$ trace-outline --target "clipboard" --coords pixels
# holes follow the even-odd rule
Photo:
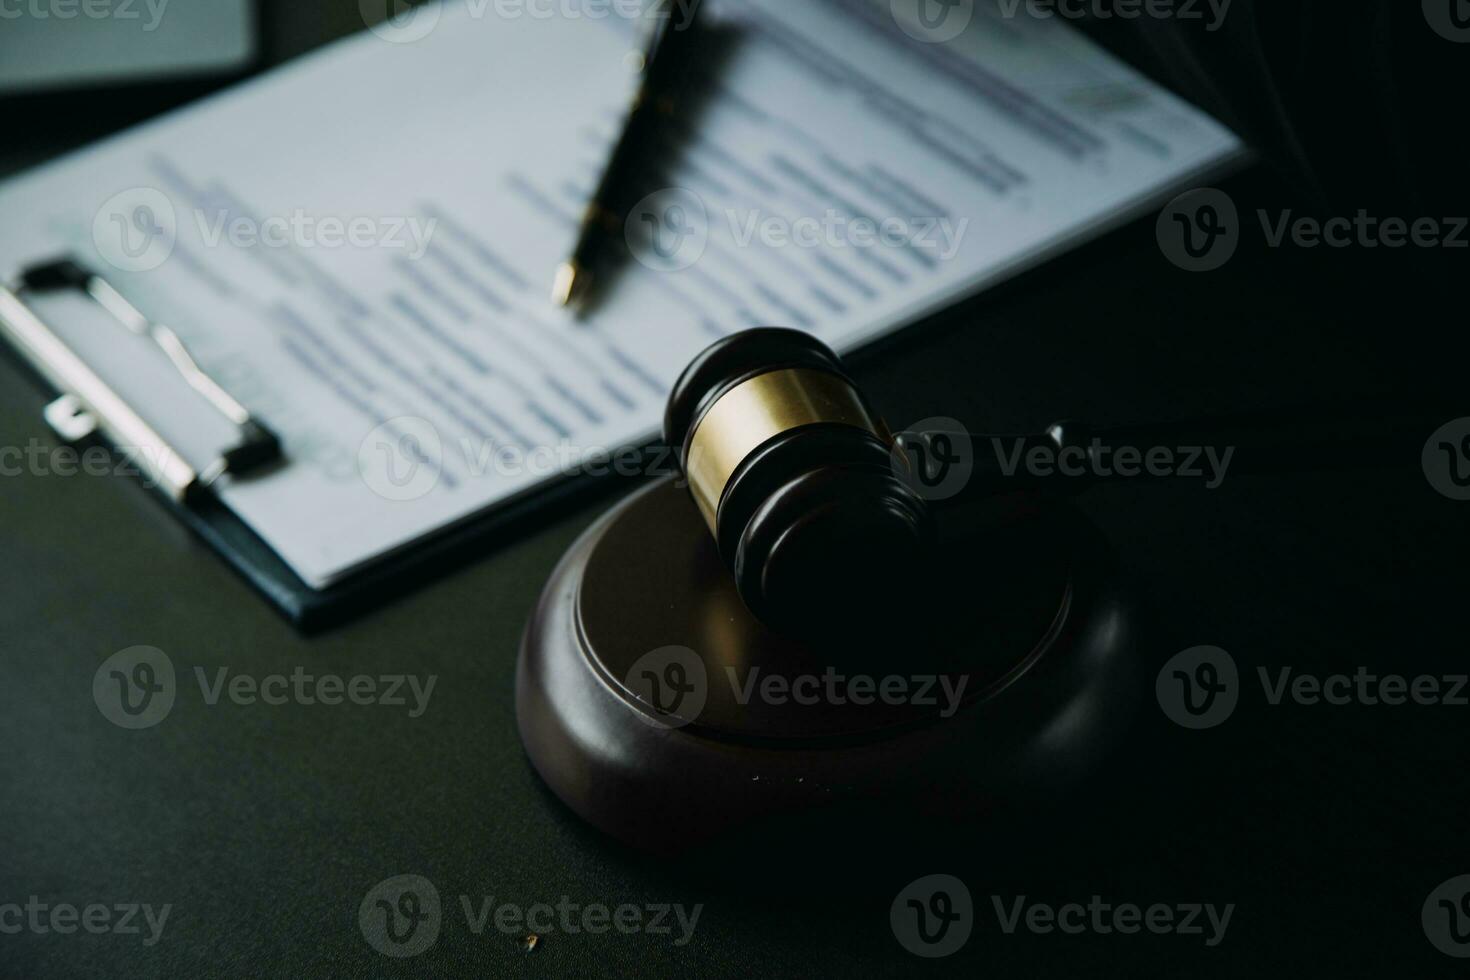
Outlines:
[[[543,517],[549,508],[566,507],[596,494],[594,483],[566,477],[502,503],[484,516],[424,538],[391,557],[319,590],[304,582],[272,548],[213,491],[222,478],[248,478],[289,462],[280,440],[199,366],[175,332],[147,318],[104,277],[70,256],[27,265],[9,282],[0,283],[0,335],[31,375],[56,394],[42,412],[46,424],[64,443],[97,443],[133,462],[158,500],[297,628],[309,632],[335,625],[448,572],[502,540],[533,511]],[[34,308],[34,297],[65,290],[82,293],[141,341],[152,342],[173,365],[179,381],[195,391],[236,428],[239,440],[206,466],[196,468],[54,330]]]
[[[628,89],[626,23],[521,18],[482,24],[465,4],[434,5],[415,44],[384,44],[371,34],[353,39],[0,186],[0,274],[63,250],[93,264],[132,296],[73,264],[44,263],[7,287],[5,337],[57,395],[47,420],[62,436],[150,446],[158,495],[294,622],[311,627],[411,586],[556,504],[624,481],[591,480],[609,455],[646,448],[657,433],[669,382],[709,340],[743,327],[779,323],[810,329],[844,354],[908,327],[1118,224],[1237,157],[1238,138],[1059,24],[1028,23],[1024,45],[983,30],[931,45],[886,18],[852,18],[827,5],[741,0],[729,10],[746,37],[689,132],[698,160],[671,161],[671,194],[652,194],[627,224],[632,262],[607,301],[570,319],[547,307],[543,282],[566,256],[588,166],[605,163],[606,102]],[[206,381],[216,380],[285,435],[288,460],[262,459],[258,477],[230,466],[270,446]],[[217,378],[203,380],[139,308],[171,320]],[[412,118],[414,139],[382,139],[383,118]],[[796,233],[818,215],[839,217],[836,237]],[[386,78],[382,100],[340,97]],[[462,94],[477,104],[477,125],[464,127]],[[902,227],[885,242],[876,219],[887,214]],[[757,236],[768,211],[788,233]],[[731,172],[712,177],[704,163],[720,158]],[[965,235],[972,214],[992,219]]]

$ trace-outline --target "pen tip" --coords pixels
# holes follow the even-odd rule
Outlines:
[[[579,296],[586,284],[588,278],[583,269],[575,261],[566,261],[559,266],[552,290],[552,301],[556,306],[565,307],[572,305]]]

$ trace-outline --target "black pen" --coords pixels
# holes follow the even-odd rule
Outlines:
[[[558,267],[552,292],[552,301],[559,306],[571,306],[584,297],[597,265],[608,246],[608,238],[618,235],[627,203],[622,198],[636,188],[643,161],[651,153],[658,137],[659,117],[671,114],[683,86],[693,40],[695,19],[702,0],[655,0],[644,14],[647,40],[642,52],[633,56],[642,77],[622,131],[595,192],[584,213],[575,246],[569,258]]]

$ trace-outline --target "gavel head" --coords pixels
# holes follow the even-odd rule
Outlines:
[[[925,503],[895,471],[890,437],[832,351],[814,337],[791,329],[762,328],[731,335],[708,347],[689,364],[670,393],[664,424],[665,439],[675,452],[687,484],[748,609],[771,628],[802,635],[845,632],[839,627],[868,620],[915,581],[931,531]]]

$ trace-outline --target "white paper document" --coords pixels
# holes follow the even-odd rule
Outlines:
[[[626,59],[636,37],[624,3],[467,0],[354,37],[246,84],[0,185],[0,272],[67,251],[93,266],[146,314],[173,327],[211,376],[283,437],[288,464],[264,476],[221,483],[221,498],[309,584],[320,588],[393,551],[650,437],[659,427],[667,389],[690,356],[719,336],[754,325],[796,326],[843,351],[917,319],[1146,208],[1240,152],[1235,136],[1054,20],[1036,20],[1023,5],[976,2],[971,26],[952,40],[914,3],[860,0],[726,0],[705,11],[728,43],[722,57],[700,66],[713,90],[695,114],[668,126],[668,173],[654,178],[625,225],[631,256],[609,276],[597,307],[580,320],[551,306],[550,286],[618,130],[634,84]],[[139,340],[125,331],[54,308],[47,320],[121,391]],[[176,386],[134,382],[127,392],[164,436],[195,447],[201,410]]]

